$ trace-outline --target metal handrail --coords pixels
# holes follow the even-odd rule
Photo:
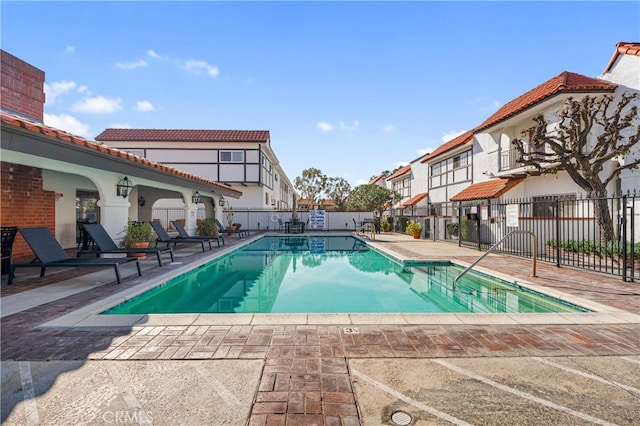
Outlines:
[[[509,237],[514,234],[520,233],[521,234],[527,234],[531,235],[532,239],[532,277],[536,277],[537,242],[537,238],[534,232],[529,231],[517,230],[513,230],[508,233],[501,239],[492,246],[484,253],[463,271],[454,278],[454,290],[458,280],[470,270],[479,262],[485,257],[493,251],[498,246]]]

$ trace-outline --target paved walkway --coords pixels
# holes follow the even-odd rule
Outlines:
[[[370,314],[302,315],[198,315],[144,316],[116,324],[101,323],[82,309],[115,297],[125,289],[137,289],[212,257],[187,246],[176,250],[176,263],[158,268],[153,259],[144,261],[143,278],[123,272],[123,285],[115,285],[107,273],[70,270],[39,278],[20,274],[14,287],[2,286],[2,424],[99,424],[128,423],[168,425],[248,425],[545,424],[638,424],[640,417],[640,285],[597,274],[539,264],[537,278],[530,277],[530,261],[491,254],[477,266],[593,304],[602,312],[558,315],[483,315],[475,314],[391,315]],[[396,234],[380,234],[370,243],[403,259],[453,259],[471,264],[479,252]],[[229,239],[226,248],[213,250],[215,257],[245,240]]]

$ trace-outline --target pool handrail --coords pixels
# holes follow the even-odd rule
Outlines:
[[[529,234],[532,238],[532,272],[531,277],[536,277],[537,249],[537,237],[534,233],[530,231],[520,230],[513,230],[509,232],[501,239],[492,246],[484,253],[463,271],[454,278],[453,287],[455,291],[457,285],[457,281],[464,275],[468,272],[478,263],[500,245],[504,241],[509,237],[514,234]]]

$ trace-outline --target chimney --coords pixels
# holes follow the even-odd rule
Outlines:
[[[0,67],[1,71],[1,81],[0,106],[3,110],[23,116],[39,122],[43,122],[43,115],[45,98],[44,89],[45,73],[37,68],[2,50],[1,51]]]

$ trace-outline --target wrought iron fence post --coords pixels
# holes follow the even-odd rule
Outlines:
[[[560,237],[561,239],[560,224],[560,217],[559,200],[556,198],[554,201],[555,224],[556,226],[556,245],[555,249],[556,259],[556,266],[560,268],[561,262],[560,254],[561,250],[561,244]]]
[[[457,217],[458,223],[458,246],[461,247],[462,245],[462,223],[461,219],[462,215],[462,204],[463,203],[459,202],[458,207],[458,219]]]
[[[628,246],[627,239],[627,196],[626,194],[622,196],[622,249],[623,269],[622,276],[623,281],[627,282],[627,250]]]

